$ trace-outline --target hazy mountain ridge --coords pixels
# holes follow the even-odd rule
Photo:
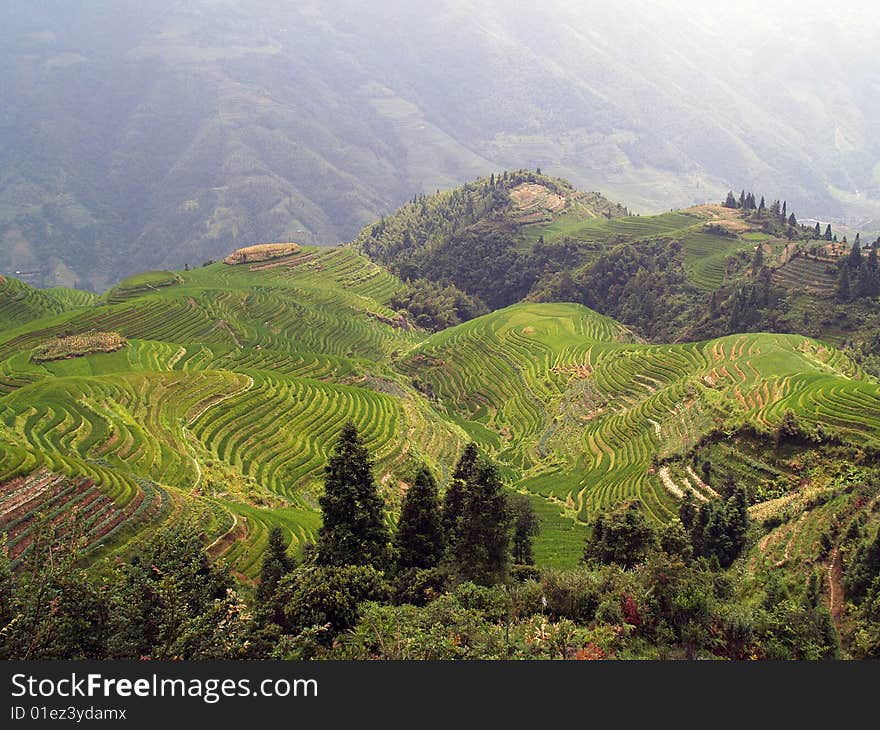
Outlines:
[[[393,1],[380,6],[343,2],[279,5],[274,2],[155,2],[146,7],[127,1],[20,5],[10,10],[0,49],[9,76],[3,80],[0,120],[0,271],[24,271],[32,283],[104,287],[137,270],[202,262],[239,245],[280,238],[325,243],[351,239],[362,225],[393,209],[416,191],[452,186],[502,167],[539,166],[645,213],[717,199],[730,186],[778,190],[801,214],[866,221],[877,216],[878,77],[871,60],[871,22],[840,22],[801,3],[783,12],[742,6],[731,9],[682,5],[673,11],[634,1],[617,10],[559,0],[543,10],[523,4],[448,0],[428,10]]]

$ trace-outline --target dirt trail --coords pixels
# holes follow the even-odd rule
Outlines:
[[[838,623],[843,612],[844,604],[844,592],[842,582],[842,561],[839,549],[836,545],[831,553],[827,571],[829,590],[828,600],[829,604],[829,609],[836,624]]]

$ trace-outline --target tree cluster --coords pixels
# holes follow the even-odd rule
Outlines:
[[[864,297],[875,297],[880,295],[880,266],[878,266],[877,241],[868,248],[867,256],[863,252],[859,234],[857,234],[851,247],[849,255],[838,263],[838,274],[836,294],[839,301],[845,302]]]

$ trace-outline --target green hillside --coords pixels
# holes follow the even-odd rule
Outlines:
[[[530,496],[544,526],[535,549],[539,563],[570,566],[579,559],[587,524],[600,511],[627,499],[640,498],[655,523],[668,521],[686,492],[711,500],[721,487],[714,477],[695,475],[692,455],[703,452],[726,473],[743,474],[756,510],[768,500],[796,495],[797,483],[783,479],[769,492],[754,465],[775,460],[764,453],[788,410],[816,443],[851,444],[870,451],[880,446],[880,386],[839,351],[800,335],[748,334],[689,344],[645,345],[630,329],[583,306],[569,303],[519,303],[434,334],[417,329],[387,304],[404,287],[400,280],[348,247],[326,250],[307,248],[292,256],[252,265],[213,264],[192,271],[153,272],[122,283],[97,306],[87,297],[38,292],[7,278],[0,307],[17,326],[4,328],[0,337],[0,512],[17,560],[28,550],[32,518],[41,511],[58,516],[78,508],[94,555],[122,550],[160,523],[197,517],[211,535],[213,554],[226,556],[241,576],[253,576],[270,526],[279,524],[297,545],[311,539],[321,519],[317,506],[324,462],[343,423],[354,420],[376,457],[376,474],[392,514],[417,465],[425,461],[443,484],[465,441],[472,440],[498,461],[511,488]],[[56,338],[91,333],[117,333],[125,344],[114,351],[36,363],[33,350]],[[758,447],[742,445],[738,436],[746,426],[757,432]],[[715,453],[725,433],[729,451]]]

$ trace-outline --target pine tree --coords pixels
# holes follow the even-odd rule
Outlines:
[[[746,207],[746,195],[744,190],[742,190],[740,195],[738,207],[741,209],[745,209]]]
[[[791,213],[788,220],[788,225],[794,228],[797,224],[797,220],[794,213]]]
[[[533,539],[539,532],[540,526],[530,499],[523,495],[516,495],[511,501],[511,510],[513,514],[513,563],[520,565],[533,565],[534,561],[532,545]]]
[[[724,521],[727,533],[728,553],[721,561],[722,567],[727,567],[739,556],[745,546],[749,523],[748,510],[748,500],[746,491],[743,486],[737,486],[733,493],[724,505]]]
[[[781,213],[781,219],[784,223],[786,219],[787,209],[787,201],[783,201]]]
[[[764,213],[766,209],[765,200],[764,196],[762,196],[758,207],[758,211],[761,215],[762,214]]]
[[[267,546],[264,553],[260,574],[260,580],[256,592],[257,601],[265,604],[271,601],[280,580],[294,569],[296,565],[295,559],[288,554],[283,532],[280,527],[273,527],[270,531]]]
[[[478,454],[477,445],[470,442],[465,448],[454,469],[451,482],[447,488],[443,499],[442,518],[442,525],[445,543],[449,551],[453,550],[460,521],[463,513],[467,488],[467,482],[474,476]]]
[[[826,241],[832,241],[833,239],[833,235],[832,231],[831,224],[829,223],[826,228],[825,232],[824,237]]]
[[[371,565],[380,569],[386,565],[388,557],[388,533],[384,520],[384,505],[373,480],[371,459],[354,425],[349,422],[342,430],[334,452],[325,468],[325,490],[319,501],[323,514],[323,524],[318,533],[317,548],[317,562],[322,565]]]
[[[821,238],[821,231],[820,224],[818,221],[815,226],[815,235],[816,239]]]
[[[475,474],[478,460],[478,449],[476,444],[472,442],[467,444],[460,457],[453,472],[452,479],[459,480],[466,482],[470,480]]]
[[[837,297],[839,301],[845,302],[850,301],[851,295],[851,291],[849,269],[849,265],[841,265],[840,267],[837,285]]]
[[[456,572],[460,578],[489,586],[502,581],[507,577],[510,556],[511,516],[500,478],[494,465],[479,461],[472,477],[467,484],[463,512],[459,521],[456,539],[452,554]]]
[[[853,271],[858,272],[862,265],[862,261],[861,248],[858,239],[855,240],[851,248],[848,263],[849,266]]]
[[[426,569],[434,567],[439,563],[444,551],[443,530],[441,522],[440,504],[435,480],[427,467],[421,467],[413,484],[406,493],[403,502],[395,540],[397,567]]]
[[[729,191],[727,195],[726,199],[723,204],[724,207],[732,209],[736,209],[738,207],[736,199],[733,192]]]

